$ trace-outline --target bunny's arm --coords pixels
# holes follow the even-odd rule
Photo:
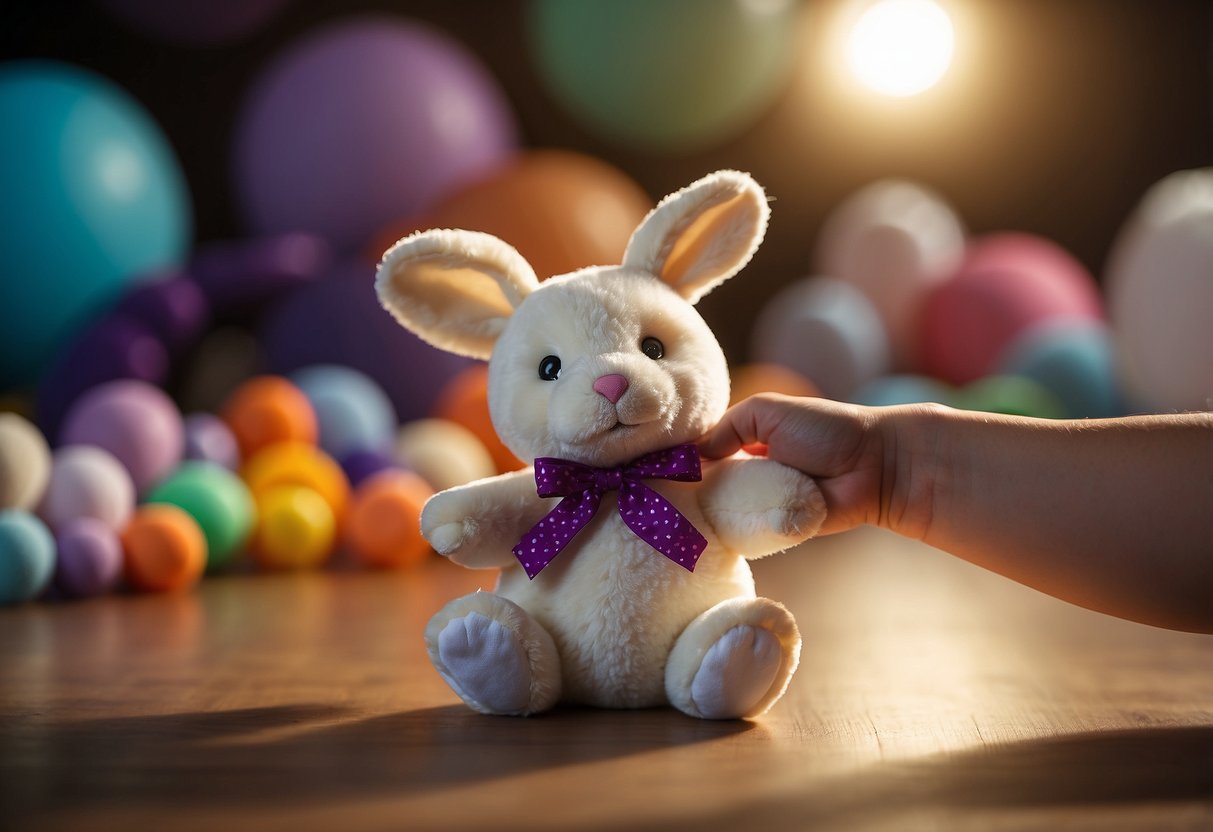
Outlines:
[[[421,516],[421,532],[439,554],[449,557],[453,562],[469,568],[498,568],[517,564],[511,549],[525,532],[541,519],[552,507],[536,495],[533,468],[528,468],[480,480],[437,493],[424,506]]]
[[[825,500],[813,479],[795,469],[767,459],[735,457],[705,466],[703,482],[698,492],[701,509],[724,546],[749,558],[756,558],[784,550],[809,538],[820,528],[826,513]]]

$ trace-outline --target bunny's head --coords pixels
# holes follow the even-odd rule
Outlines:
[[[515,249],[489,234],[456,230],[431,230],[402,239],[385,253],[377,274],[376,289],[383,305],[406,327],[436,347],[489,361],[489,405],[494,426],[505,444],[523,460],[550,455],[598,466],[617,465],[653,450],[694,440],[723,414],[729,398],[728,366],[715,338],[692,304],[746,265],[764,235],[769,212],[763,191],[747,174],[721,170],[662,200],[632,235],[621,266],[592,267],[539,282],[533,270]]]

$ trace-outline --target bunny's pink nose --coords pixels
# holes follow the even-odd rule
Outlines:
[[[629,381],[621,374],[607,374],[597,378],[593,384],[593,390],[602,395],[614,404],[618,401],[629,386]]]

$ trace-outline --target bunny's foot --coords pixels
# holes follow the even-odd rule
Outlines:
[[[432,618],[427,626],[425,636],[431,661],[442,677],[469,707],[486,714],[525,715],[549,709],[559,697],[561,686],[560,664],[554,643],[547,631],[517,605],[492,593],[479,592],[452,601]]]
[[[701,718],[724,719],[751,717],[763,713],[782,696],[798,663],[801,641],[794,619],[783,605],[765,598],[736,598],[716,605],[691,622],[677,640],[667,663],[665,682],[667,695],[672,705],[687,714]]]

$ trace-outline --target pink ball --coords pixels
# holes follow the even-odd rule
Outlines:
[[[155,386],[136,380],[120,380],[96,387],[81,397],[68,412],[60,434],[60,445],[93,445],[109,451],[125,466],[138,492],[143,493],[170,473],[182,460],[184,436],[181,414],[170,398]]]
[[[82,445],[59,448],[53,455],[51,477],[38,509],[38,513],[52,530],[58,531],[68,523],[82,517],[95,518],[117,532],[125,525],[133,510],[135,499],[134,488],[127,470],[110,452],[98,447]]]
[[[921,369],[937,377],[956,384],[966,384],[994,372],[1009,344],[1025,329],[1047,320],[1065,318],[1103,320],[1101,293],[1091,275],[1079,262],[1053,242],[1025,233],[1003,233],[978,239],[969,248],[957,272],[930,292],[925,300],[919,323]]]

